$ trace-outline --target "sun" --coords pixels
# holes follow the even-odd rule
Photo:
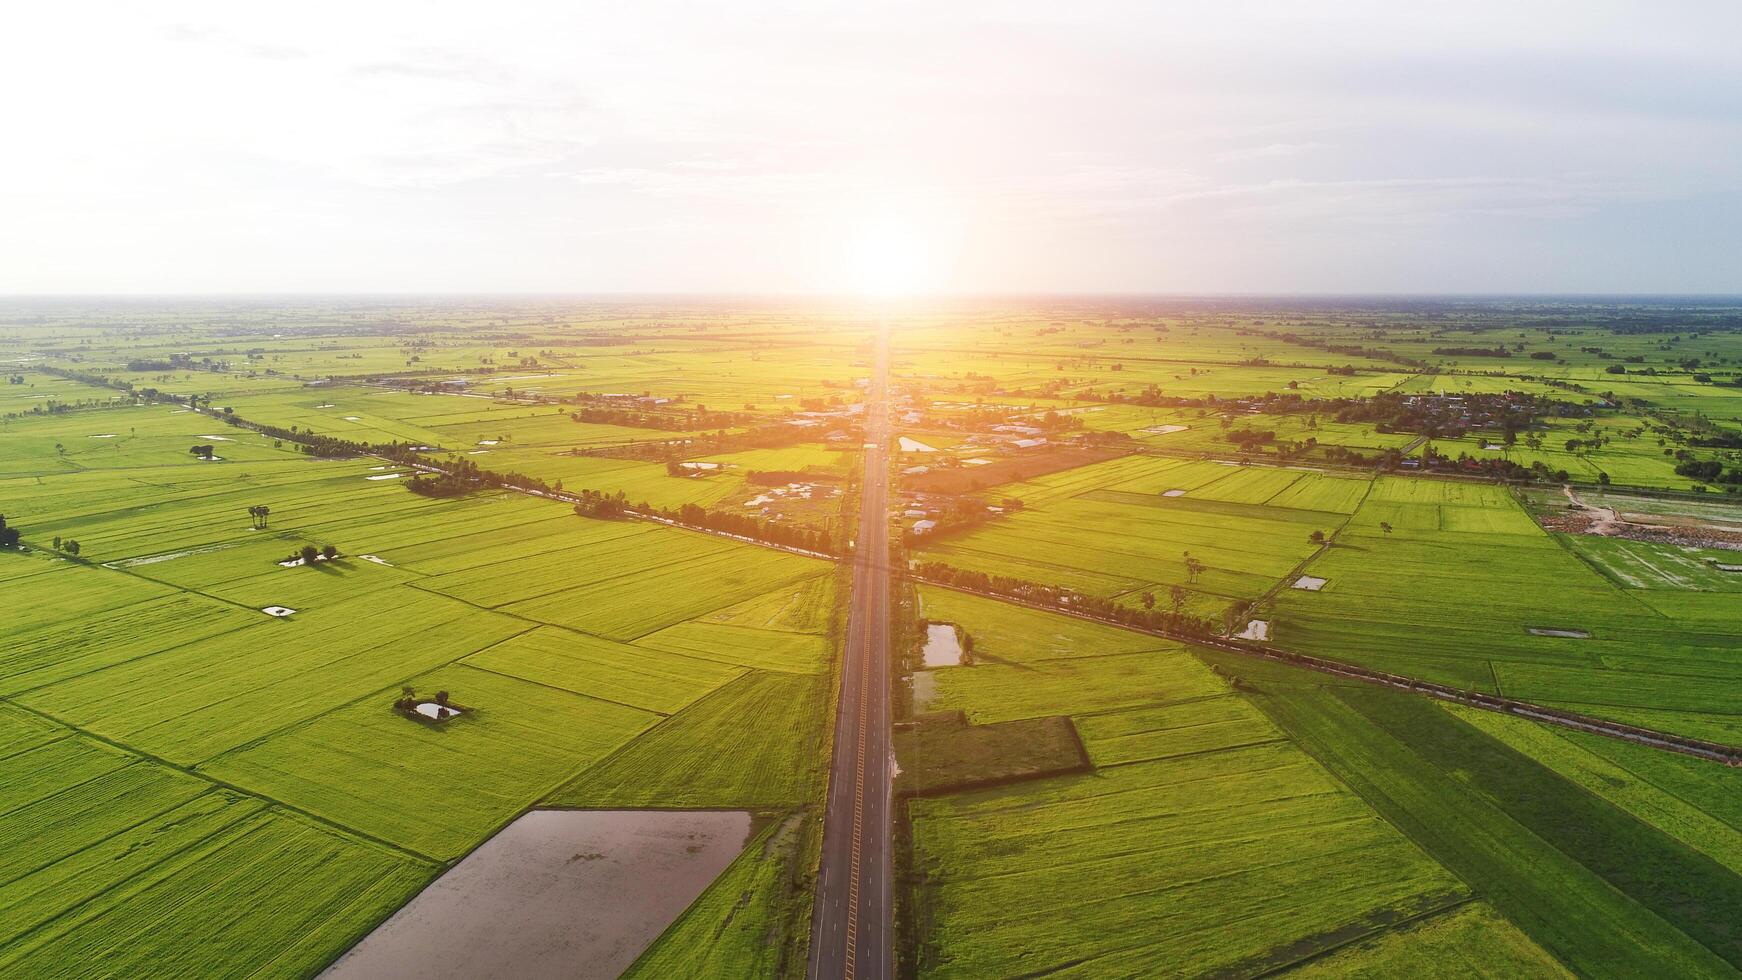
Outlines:
[[[855,290],[866,297],[885,300],[913,296],[935,286],[937,279],[937,256],[930,237],[914,223],[891,218],[879,218],[862,224],[853,237],[849,261]]]

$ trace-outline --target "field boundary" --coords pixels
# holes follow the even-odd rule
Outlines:
[[[1742,768],[1742,747],[1688,737],[1594,717],[1525,701],[1472,691],[1291,651],[1268,648],[1230,638],[1190,636],[1157,629],[1144,628],[1055,605],[961,587],[909,571],[897,573],[924,584],[1048,612],[1229,653],[1275,661],[1337,677],[1518,716],[1569,729],[1580,730]]]

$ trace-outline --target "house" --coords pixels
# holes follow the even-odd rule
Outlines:
[[[913,526],[913,530],[914,534],[919,535],[924,534],[935,528],[938,523],[934,520],[927,519],[916,521]]]

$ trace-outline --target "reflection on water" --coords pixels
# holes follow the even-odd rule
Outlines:
[[[432,977],[610,978],[619,976],[741,852],[751,830],[750,814],[740,811],[621,811],[535,810],[521,817],[441,876],[326,971],[323,977],[347,980],[427,980]]]

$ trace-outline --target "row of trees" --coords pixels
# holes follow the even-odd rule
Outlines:
[[[477,479],[448,473],[433,475],[416,474],[404,483],[407,491],[424,496],[440,498],[461,496],[479,488],[480,483]]]
[[[732,432],[723,429],[712,433],[701,433],[678,440],[663,441],[651,440],[572,450],[570,455],[609,458],[668,461],[682,458],[757,449],[782,448],[825,438],[829,433],[850,431],[856,424],[846,418],[835,418],[816,426],[803,426],[775,423]]]
[[[4,515],[0,515],[0,548],[17,548],[21,546],[21,533],[18,528],[9,526]],[[75,557],[79,556],[83,546],[75,539],[55,535],[52,540],[53,550]]]
[[[656,515],[693,527],[751,538],[779,545],[832,554],[838,552],[835,543],[827,532],[823,530],[765,520],[753,515],[729,511],[711,510],[690,502],[677,511],[665,510]]]
[[[1105,597],[1085,595],[1063,587],[1046,585],[1006,576],[997,576],[978,571],[957,568],[942,562],[921,562],[914,571],[920,579],[973,591],[1066,609],[1125,625],[1205,638],[1220,635],[1218,625],[1212,619],[1185,613],[1183,589],[1174,608],[1163,610],[1154,609],[1153,597],[1148,605],[1127,606]],[[1243,603],[1230,609],[1229,620],[1244,616]]]
[[[839,545],[827,530],[761,519],[756,516],[733,511],[712,510],[691,502],[677,509],[657,508],[646,502],[631,504],[623,492],[608,493],[595,490],[581,490],[576,495],[579,499],[573,509],[580,516],[602,519],[616,519],[635,514],[656,517],[699,529],[744,537],[777,545],[828,554],[839,554]]]
[[[702,508],[692,504],[679,511],[657,509],[645,502],[633,507],[621,491],[611,494],[593,490],[577,491],[576,514],[607,519],[638,513],[661,517],[703,529],[735,534],[775,544],[832,554],[838,553],[838,546],[827,531],[759,519],[754,516]],[[403,482],[409,491],[431,497],[451,497],[490,487],[528,491],[553,496],[565,492],[560,481],[553,485],[539,478],[513,472],[499,473],[483,469],[471,460],[458,457],[442,464],[445,472],[434,475],[417,475]],[[422,465],[424,461],[410,446],[402,444],[368,445],[307,432],[252,423],[231,415],[227,421],[302,444],[305,450],[322,455],[379,455],[407,465]]]
[[[1675,470],[1677,474],[1708,483],[1722,484],[1731,487],[1742,486],[1742,469],[1727,469],[1720,460],[1687,460],[1676,465]]]

